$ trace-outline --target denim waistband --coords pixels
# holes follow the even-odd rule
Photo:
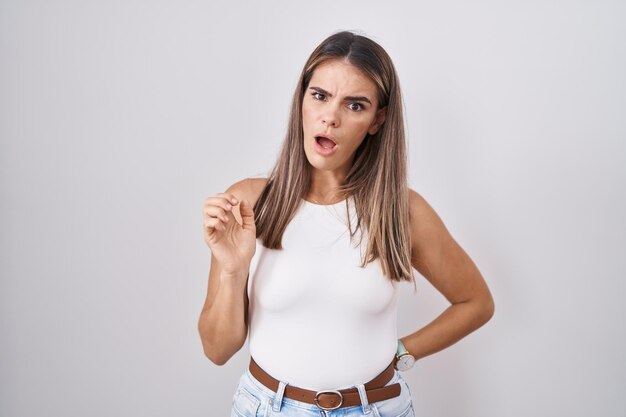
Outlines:
[[[241,379],[244,384],[258,393],[263,395],[266,400],[273,400],[277,393],[264,385],[253,376],[248,368],[246,367]],[[285,404],[307,410],[319,410],[317,405],[304,402],[282,396],[282,403]],[[402,377],[398,371],[394,369],[394,374],[390,381],[389,381],[384,385],[387,386],[402,381]],[[357,384],[351,387],[343,389],[357,388]],[[354,407],[361,407],[359,404]]]

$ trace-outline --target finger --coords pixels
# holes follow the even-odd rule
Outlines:
[[[204,226],[207,231],[211,231],[211,229],[222,230],[222,231],[226,229],[222,221],[216,218],[212,218],[204,222],[206,223],[204,225]]]
[[[217,200],[221,199],[226,202],[231,203],[229,204],[235,205],[239,203],[239,200],[234,194],[230,193],[218,193],[211,197],[209,197],[204,201],[213,200]]]
[[[242,228],[247,229],[253,230],[255,228],[254,217],[253,207],[248,200],[242,200],[240,207],[240,212],[242,220]]]
[[[221,197],[217,198],[211,198],[207,199],[205,204],[203,207],[203,213],[209,215],[226,214],[231,211],[235,206],[230,203],[224,198]]]
[[[229,210],[232,208],[232,204],[227,200],[225,198],[217,197],[212,197],[206,199],[203,205],[203,210],[204,210],[210,207],[220,207],[225,210]]]
[[[214,215],[205,215],[203,219],[204,223],[217,221],[219,222],[223,225],[229,222],[231,218],[232,217],[227,214],[223,213],[220,208],[215,208],[216,212]]]
[[[223,197],[230,201],[230,203],[235,205],[238,204],[239,200],[234,194],[230,193],[219,193],[218,195]]]
[[[230,211],[221,207],[215,206],[208,206],[208,207],[204,209],[204,215],[208,218],[213,217],[222,219],[224,221],[228,222],[230,218],[228,214]]]

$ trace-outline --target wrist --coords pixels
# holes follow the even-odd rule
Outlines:
[[[397,344],[396,359],[395,357],[394,366],[398,371],[405,371],[411,368],[414,364],[416,360],[414,356],[410,354],[410,353],[406,348],[403,343],[401,339],[398,339]]]

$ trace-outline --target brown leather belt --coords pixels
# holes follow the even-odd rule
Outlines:
[[[342,389],[337,391],[331,390],[314,391],[286,385],[283,396],[284,397],[311,404],[315,404],[319,407],[325,410],[330,410],[362,404],[357,388]],[[364,384],[369,403],[385,400],[399,396],[401,392],[401,388],[399,382],[388,386],[384,386],[393,378],[395,369],[392,361],[388,367],[372,380]],[[274,392],[278,390],[280,382],[267,373],[251,358],[249,368],[252,375],[261,383]]]

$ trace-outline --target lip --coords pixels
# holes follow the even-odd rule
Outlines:
[[[314,146],[317,153],[323,156],[329,156],[333,154],[337,150],[338,146],[332,135],[320,134],[319,135],[315,135],[313,138]],[[335,146],[331,149],[325,148],[320,145],[316,139],[317,136],[321,136],[326,138],[335,142]]]
[[[332,141],[337,145],[337,141],[335,137],[331,134],[323,133],[319,133],[314,135],[314,139],[317,137],[323,137],[328,139]]]

